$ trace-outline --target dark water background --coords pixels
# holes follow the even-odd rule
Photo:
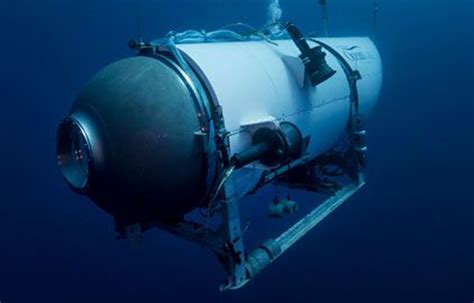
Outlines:
[[[266,21],[266,0],[229,1],[145,0],[140,26],[136,1],[0,0],[1,85],[0,136],[0,299],[2,303],[25,302],[379,302],[472,302],[474,295],[473,203],[474,107],[474,9],[472,0],[437,1],[381,0],[378,40],[384,66],[384,85],[381,99],[369,123],[370,167],[368,173],[369,186],[241,291],[218,293],[217,286],[224,277],[212,254],[194,245],[159,231],[148,232],[141,247],[135,248],[127,242],[114,240],[112,219],[86,200],[71,193],[60,177],[55,161],[55,130],[82,84],[99,68],[113,61],[132,54],[125,45],[140,27],[146,39],[159,37],[172,29],[204,28],[212,29],[238,21],[259,25]],[[335,35],[368,35],[371,31],[371,0],[335,0],[330,2],[330,30]],[[306,31],[320,30],[316,0],[281,0],[285,19],[292,20]],[[245,203],[263,210],[271,194],[265,191]],[[312,198],[306,194],[297,194],[303,201]]]

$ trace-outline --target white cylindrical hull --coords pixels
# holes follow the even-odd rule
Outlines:
[[[251,138],[251,126],[266,123],[277,124],[284,121],[291,122],[296,125],[305,137],[310,137],[307,153],[309,158],[314,158],[330,150],[343,135],[350,117],[350,89],[346,74],[335,56],[326,51],[326,59],[329,66],[338,72],[334,76],[316,87],[311,86],[308,79],[304,79],[304,69],[298,58],[299,51],[291,40],[279,40],[276,46],[264,41],[192,44],[184,44],[178,46],[192,66],[204,81],[216,102],[222,106],[226,129],[230,132],[230,149],[232,154],[240,152],[249,146]],[[359,109],[361,114],[366,116],[376,103],[381,89],[382,75],[381,61],[378,51],[369,38],[325,38],[319,40],[337,51],[353,69],[359,71],[362,77],[357,83],[359,98]],[[264,168],[258,165],[252,165],[241,172],[244,187],[252,188],[258,180]],[[318,45],[310,41],[310,47]]]

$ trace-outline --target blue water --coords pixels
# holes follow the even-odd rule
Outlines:
[[[369,152],[368,186],[347,204],[243,289],[236,292],[219,293],[217,287],[224,277],[212,254],[201,248],[157,230],[146,234],[143,244],[137,248],[124,241],[115,240],[112,219],[85,199],[72,194],[60,177],[55,160],[55,130],[81,86],[93,73],[106,64],[132,54],[126,47],[127,41],[141,29],[146,39],[158,38],[168,31],[195,28],[216,29],[226,24],[240,21],[256,25],[263,24],[267,17],[265,0],[144,0],[140,14],[136,1],[0,0],[1,86],[0,137],[1,141],[0,192],[0,301],[4,303],[25,302],[325,302],[471,302],[474,298],[474,198],[473,194],[474,116],[474,5],[472,0],[434,1],[382,0],[377,43],[383,57],[384,85],[380,101],[369,122]],[[367,35],[371,33],[371,0],[335,0],[330,2],[330,32],[335,35]],[[321,31],[316,0],[280,0],[285,19],[292,20],[306,31]],[[246,202],[246,206],[271,199],[271,193],[264,192]],[[311,200],[311,195],[299,193],[300,200]]]

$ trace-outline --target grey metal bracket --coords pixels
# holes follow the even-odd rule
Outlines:
[[[198,244],[213,251],[218,257],[224,268],[226,275],[226,282],[219,287],[221,291],[240,288],[248,282],[246,264],[246,258],[241,227],[241,222],[239,208],[239,202],[235,197],[235,191],[232,180],[230,180],[224,184],[222,189],[218,198],[220,204],[219,211],[222,217],[222,221],[216,229],[212,229],[207,223],[201,223],[186,221],[182,221],[176,224],[165,224],[158,222],[154,223],[153,226],[173,234],[179,237]]]
[[[226,265],[227,277],[227,282],[219,287],[221,291],[229,289],[236,289],[241,287],[247,283],[245,252],[244,247],[239,208],[238,201],[235,197],[235,191],[232,180],[224,184],[221,203],[221,209],[223,224],[223,226],[227,240],[224,247],[225,249],[225,253],[222,257],[225,265]]]

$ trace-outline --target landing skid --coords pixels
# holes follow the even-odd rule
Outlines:
[[[238,205],[238,201],[228,197],[234,196],[232,182],[228,182],[225,186],[220,204],[220,211],[222,218],[221,224],[214,230],[202,224],[184,221],[174,225],[168,225],[156,222],[155,226],[183,238],[196,243],[209,249],[214,252],[225,269],[226,277],[226,282],[219,287],[221,291],[241,288],[251,280],[258,273],[268,266],[327,217],[366,184],[363,180],[346,185],[325,200],[292,226],[278,236],[267,240],[257,247],[250,251],[245,250]]]

